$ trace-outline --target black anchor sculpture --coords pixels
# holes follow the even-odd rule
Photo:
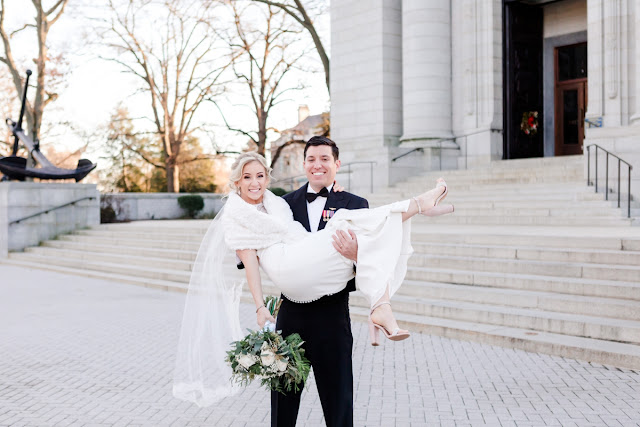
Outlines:
[[[3,180],[8,179],[24,181],[26,177],[55,180],[60,179],[75,179],[76,183],[81,180],[94,169],[97,165],[86,159],[80,159],[76,169],[66,169],[57,167],[50,162],[40,150],[38,140],[34,141],[23,132],[22,125],[23,117],[25,112],[26,100],[29,78],[32,73],[31,70],[27,70],[27,75],[22,100],[22,104],[19,119],[17,123],[7,117],[6,122],[11,130],[14,137],[14,144],[11,156],[0,157],[0,171],[4,176]],[[25,146],[35,161],[41,167],[37,168],[27,166],[27,159],[22,157],[17,156],[18,149],[20,141]]]

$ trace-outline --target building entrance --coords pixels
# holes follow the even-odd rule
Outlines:
[[[582,154],[583,150],[584,130],[584,120],[587,101],[587,43],[581,43],[567,46],[557,47],[554,53],[555,63],[555,156]]]
[[[504,98],[504,134],[503,157],[507,159],[539,157],[544,156],[542,127],[543,107],[543,77],[542,72],[543,42],[543,9],[534,5],[525,4],[515,0],[503,0],[503,38],[504,54],[503,58]],[[528,117],[533,117],[534,130],[527,126]]]

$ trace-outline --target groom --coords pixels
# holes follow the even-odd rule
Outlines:
[[[309,303],[297,303],[282,296],[282,304],[278,313],[276,329],[282,331],[282,337],[298,332],[304,341],[305,354],[312,366],[327,427],[353,426],[353,390],[352,349],[353,341],[349,313],[349,292],[355,291],[355,279],[346,284],[345,289],[336,294],[328,295]],[[338,146],[327,137],[314,136],[307,143],[304,150],[304,168],[309,182],[298,190],[284,196],[292,211],[295,219],[312,233],[322,229],[337,210],[368,208],[367,200],[346,192],[333,192],[334,179],[340,166]],[[271,427],[295,426],[302,392],[284,395],[274,391],[271,396]],[[356,262],[357,243],[354,234],[348,235],[343,232],[334,237],[334,246],[344,256]]]

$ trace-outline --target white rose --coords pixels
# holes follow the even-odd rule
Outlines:
[[[255,357],[251,355],[245,354],[239,355],[236,359],[241,366],[248,370],[256,361]]]
[[[273,350],[268,344],[266,341],[262,343],[261,349],[261,353],[260,355],[262,363],[265,366],[271,366],[275,361],[275,354]]]
[[[277,360],[276,361],[276,367],[279,372],[283,372],[286,371],[288,364],[288,359],[285,357],[282,358]]]

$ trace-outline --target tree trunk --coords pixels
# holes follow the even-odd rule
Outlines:
[[[170,160],[167,164],[166,172],[167,182],[167,192],[172,193],[179,193],[179,165],[175,164],[175,160]]]

